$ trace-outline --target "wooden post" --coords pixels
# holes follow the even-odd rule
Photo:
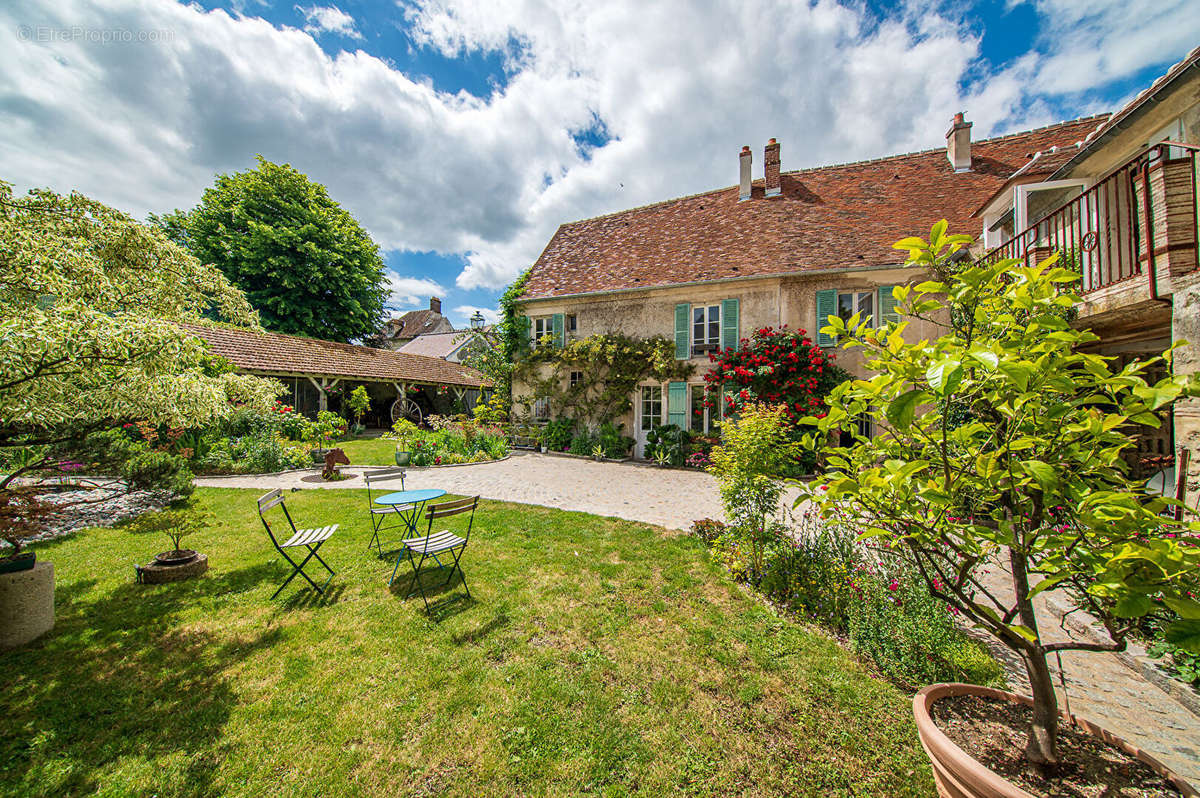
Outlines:
[[[328,409],[328,398],[327,393],[328,389],[336,386],[340,381],[340,379],[335,379],[331,381],[326,378],[322,377],[320,382],[310,376],[306,377],[318,391],[318,409],[320,413]]]

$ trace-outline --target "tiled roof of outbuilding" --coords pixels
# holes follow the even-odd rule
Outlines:
[[[207,342],[212,352],[231,361],[237,368],[252,372],[298,374],[375,381],[390,381],[473,387],[490,386],[490,382],[474,369],[438,358],[282,334],[226,327],[213,327],[185,324],[184,328]]]
[[[971,232],[979,225],[970,218],[975,210],[1038,152],[1078,142],[1108,117],[1101,115],[972,143],[973,170],[955,174],[943,148],[859,162],[783,173],[781,196],[765,198],[761,181],[756,181],[750,201],[739,202],[736,186],[561,225],[534,266],[523,297],[533,299],[610,290],[644,288],[697,281],[820,270],[891,265],[901,262],[892,242],[928,230],[938,219],[947,218],[953,232]]]

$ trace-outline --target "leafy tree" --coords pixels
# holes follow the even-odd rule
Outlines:
[[[188,213],[178,233],[201,262],[213,264],[244,292],[268,330],[344,342],[372,334],[381,322],[387,293],[384,267],[376,245],[355,219],[328,195],[325,188],[288,165],[278,165],[259,157],[257,169],[217,177],[214,186],[205,191],[200,205]],[[170,232],[180,226],[170,213],[162,223]]]
[[[356,426],[361,426],[362,417],[370,408],[370,397],[364,385],[358,385],[351,393],[346,402],[347,406],[355,421]]]
[[[0,181],[0,453],[16,465],[0,483],[0,495],[13,490],[18,476],[55,465],[64,450],[79,445],[91,432],[133,419],[173,427],[195,427],[231,413],[235,403],[268,408],[279,387],[275,382],[217,369],[204,344],[179,326],[178,322],[202,323],[207,314],[239,326],[257,328],[257,318],[243,295],[216,269],[203,265],[157,230],[78,193],[65,196],[41,189],[15,198],[10,185]]]
[[[1082,303],[1068,288],[1080,276],[1050,260],[1029,268],[1014,260],[947,270],[951,256],[972,242],[967,236],[947,236],[944,220],[933,227],[929,241],[908,237],[895,246],[909,251],[909,263],[946,278],[894,289],[906,315],[941,322],[947,305],[959,321],[936,340],[910,343],[903,338],[907,321],[875,330],[857,316],[846,321],[832,316],[823,331],[837,335],[849,347],[863,347],[872,378],[841,383],[830,396],[828,415],[805,419],[818,430],[810,443],[828,441],[828,433],[872,407],[882,410],[876,434],[846,447],[824,447],[832,472],[800,490],[826,512],[849,513],[869,537],[879,536],[919,571],[930,590],[1020,656],[1029,678],[1035,706],[1025,756],[1041,766],[1057,764],[1058,707],[1046,658],[1062,650],[1121,650],[1138,619],[1164,603],[1180,616],[1166,634],[1180,645],[1200,652],[1200,603],[1192,598],[1200,573],[1199,524],[1176,521],[1163,511],[1176,502],[1148,495],[1129,475],[1121,455],[1132,446],[1129,434],[1135,424],[1159,425],[1159,412],[1183,395],[1200,393],[1196,375],[1173,375],[1150,385],[1144,376],[1157,359],[1117,367],[1112,358],[1077,350],[1099,338],[1089,331],[1071,328],[1062,311]],[[1036,593],[1052,588],[1103,621],[1112,643],[1044,642],[1032,602]],[[993,591],[982,571],[1001,562],[1008,570],[1009,591]],[[945,408],[969,407],[969,419],[956,424]]]

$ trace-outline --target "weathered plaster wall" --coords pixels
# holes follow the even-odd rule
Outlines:
[[[1176,374],[1190,374],[1200,372],[1200,276],[1194,273],[1190,279],[1177,279],[1173,300],[1172,329],[1172,339],[1189,341],[1189,345],[1176,350],[1173,356],[1173,369]],[[1186,448],[1190,450],[1190,462],[1187,483],[1186,502],[1193,506],[1200,498],[1200,399],[1189,398],[1179,401],[1174,410],[1175,449]]]

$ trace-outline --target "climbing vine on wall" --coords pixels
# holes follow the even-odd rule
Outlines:
[[[632,395],[638,384],[645,380],[663,381],[685,379],[692,373],[692,365],[674,358],[674,342],[662,337],[639,339],[619,334],[603,334],[570,342],[563,348],[541,347],[516,364],[514,374],[531,392],[516,401],[528,405],[536,398],[548,398],[552,417],[569,418],[592,427],[612,421],[630,409]],[[577,373],[575,384],[571,384],[571,372]]]

